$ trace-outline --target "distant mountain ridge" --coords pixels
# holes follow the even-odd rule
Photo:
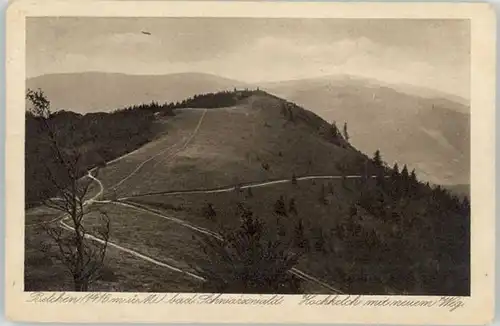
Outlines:
[[[192,73],[185,73],[162,75],[130,75],[119,73],[87,72],[83,73],[70,73],[45,75],[27,79],[27,88],[36,89],[41,87],[50,100],[54,109],[63,109],[83,113],[105,111],[109,111],[132,105],[156,101],[161,103],[181,101],[196,94],[226,90],[231,90],[235,87],[240,88],[249,86],[245,83],[208,74]]]
[[[448,105],[453,102],[454,109],[464,113],[469,113],[468,100],[458,96],[408,84],[400,85],[383,82],[378,80],[349,75],[335,75],[301,79],[270,82],[255,82],[251,83],[206,73],[176,73],[160,75],[134,75],[121,73],[92,72],[47,74],[27,79],[26,86],[33,89],[42,88],[47,95],[53,94],[52,98],[53,104],[56,107],[81,113],[113,110],[119,107],[153,101],[166,102],[179,101],[196,94],[239,88],[256,87],[272,89],[287,87],[296,84],[306,85],[322,84],[326,82],[342,83],[343,85],[364,83],[366,87],[386,87],[405,94],[427,98]],[[123,89],[117,89],[118,86],[125,87],[135,87],[138,89],[123,95]],[[107,98],[102,98],[102,89],[107,89]],[[115,95],[120,95],[124,100],[113,99]],[[75,86],[69,94],[66,90],[71,86]],[[93,96],[85,101],[84,95]],[[125,102],[125,98],[133,102]]]
[[[278,96],[285,98],[309,109],[328,121],[335,121],[340,126],[347,122],[352,143],[365,153],[372,153],[378,149],[382,152],[384,160],[391,165],[397,162],[415,169],[420,178],[438,184],[468,184],[470,171],[470,120],[469,107],[447,98],[428,98],[408,94],[387,86],[377,84],[372,80],[336,77],[332,79],[324,78],[308,79],[263,85],[263,89]]]
[[[460,96],[432,89],[414,85],[406,84],[398,84],[385,82],[380,80],[345,74],[339,74],[337,75],[327,75],[314,78],[307,78],[258,83],[261,87],[270,89],[286,85],[301,84],[313,84],[320,85],[325,83],[336,84],[340,83],[344,85],[358,86],[362,84],[366,87],[380,88],[381,87],[390,88],[398,92],[413,96],[417,96],[423,98],[431,99],[437,102],[442,102],[449,105],[451,104],[455,110],[459,110],[459,112],[466,113],[470,113],[469,100]]]

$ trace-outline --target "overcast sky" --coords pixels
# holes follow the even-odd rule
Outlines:
[[[133,74],[164,74],[182,72],[205,72],[249,82],[288,80],[334,74],[348,74],[377,79],[392,83],[404,83],[422,86],[469,98],[470,42],[469,21],[447,20],[287,19],[169,18],[29,18],[27,22],[27,76],[32,77],[49,73],[94,71],[117,72]],[[152,35],[145,35],[140,31],[147,31]]]

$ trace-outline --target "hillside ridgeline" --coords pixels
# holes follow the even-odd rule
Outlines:
[[[296,266],[351,294],[403,294],[468,295],[470,291],[470,205],[467,199],[462,200],[443,189],[419,181],[415,173],[406,167],[388,167],[378,151],[370,158],[351,145],[345,133],[341,133],[335,123],[326,122],[317,115],[292,103],[261,91],[234,91],[195,96],[183,102],[161,105],[156,103],[129,109],[129,119],[115,122],[117,126],[110,128],[99,119],[91,120],[100,127],[86,134],[89,124],[76,124],[75,131],[65,131],[68,147],[89,148],[88,153],[96,153],[103,159],[102,150],[110,138],[114,138],[113,153],[103,160],[111,159],[124,153],[123,147],[131,135],[138,137],[134,145],[129,145],[128,151],[140,146],[140,151],[113,165],[101,166],[98,177],[106,186],[122,180],[122,184],[116,189],[119,196],[128,196],[129,200],[211,230],[238,228],[242,215],[258,217],[271,235],[278,238],[275,243],[291,245],[287,250],[301,254]],[[149,227],[142,219],[139,224],[115,229],[113,236],[125,245],[132,241],[154,246],[163,236],[150,233],[143,239],[138,236],[131,239],[129,231]],[[208,189],[229,186],[237,186],[230,192],[170,195],[173,190]],[[238,185],[282,179],[289,181],[267,186],[241,189]],[[42,161],[31,151],[32,159],[27,161],[33,171],[41,169]],[[173,154],[158,155],[158,143],[162,151],[170,148],[162,145],[172,138]],[[113,128],[128,130],[118,137],[112,133]],[[334,179],[302,179],[308,176],[326,176]],[[176,248],[179,259],[186,258],[183,248]],[[127,128],[123,121],[136,124],[136,129]],[[119,117],[119,111],[106,116],[110,119]],[[187,249],[191,240],[186,237],[183,243]],[[77,115],[79,122],[87,117]],[[189,127],[190,135],[182,134]],[[122,218],[114,223],[125,223]],[[212,264],[225,264],[223,260]],[[159,243],[158,248],[168,249]],[[208,270],[205,275],[215,275]]]

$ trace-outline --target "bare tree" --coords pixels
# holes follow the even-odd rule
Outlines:
[[[62,214],[57,226],[49,225],[43,226],[47,233],[54,241],[58,248],[58,257],[71,274],[73,278],[75,291],[87,291],[91,283],[97,278],[104,263],[110,231],[109,219],[105,213],[98,212],[98,224],[93,226],[94,236],[90,235],[84,226],[83,220],[89,211],[85,209],[90,192],[92,181],[89,174],[85,179],[85,166],[83,165],[81,153],[66,140],[66,146],[62,145],[62,139],[53,122],[54,117],[50,107],[50,102],[41,89],[36,91],[28,90],[26,96],[31,105],[30,111],[40,123],[44,140],[50,150],[53,157],[53,162],[41,162],[44,166],[47,180],[51,185],[53,192],[44,193],[42,205],[58,211]],[[67,219],[71,220],[67,224],[63,221]],[[70,130],[74,131],[74,126],[70,126]],[[57,197],[50,197],[55,193]]]

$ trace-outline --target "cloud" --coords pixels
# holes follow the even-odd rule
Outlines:
[[[27,56],[28,77],[48,73],[95,70],[136,74],[162,74],[194,71],[211,73],[250,82],[308,78],[332,74],[348,74],[377,79],[392,83],[405,83],[432,88],[465,97],[469,97],[469,76],[468,29],[455,22],[444,22],[435,26],[429,22],[420,21],[412,23],[407,20],[394,22],[331,20],[312,21],[306,20],[268,20],[262,21],[234,19],[230,20],[212,19],[199,20],[179,19],[175,20],[163,19],[74,20],[69,19],[53,21],[42,20],[29,23]],[[61,26],[72,26],[71,33],[65,33]],[[143,29],[150,31],[152,35],[140,34]]]
[[[383,45],[364,37],[339,40],[335,42],[324,43],[301,39],[289,39],[266,36],[247,46],[220,58],[225,64],[219,67],[215,62],[213,68],[218,67],[221,73],[233,78],[238,78],[248,81],[274,81],[304,78],[333,74],[348,74],[377,79],[391,83],[407,83],[424,87],[429,87],[449,93],[465,97],[469,97],[468,72],[468,65],[456,65],[437,64],[428,60],[428,57],[412,53],[411,49],[393,46]]]

